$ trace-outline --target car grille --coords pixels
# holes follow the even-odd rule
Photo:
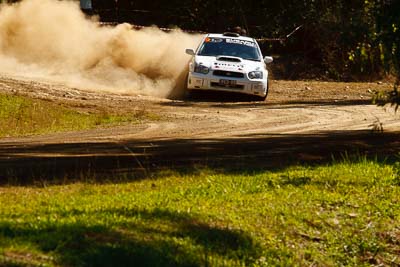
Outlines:
[[[211,86],[214,87],[223,88],[238,89],[239,89],[239,90],[244,88],[244,85],[222,85],[217,82],[211,82]]]
[[[214,70],[213,73],[213,75],[218,76],[226,77],[239,78],[244,78],[244,74],[239,72],[224,71],[220,70]]]

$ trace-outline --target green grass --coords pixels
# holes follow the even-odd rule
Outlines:
[[[143,114],[142,113],[125,115],[113,114],[104,111],[100,111],[90,114],[81,112],[53,103],[36,99],[32,99],[25,97],[12,95],[0,94],[0,137],[20,136],[36,134],[40,134],[67,131],[80,130],[94,128],[103,125],[116,124],[128,122],[137,122]]]
[[[39,188],[31,187],[0,187],[0,265],[83,266],[299,266],[343,266],[400,265],[400,166],[362,160],[358,162],[337,163],[328,166],[312,167],[291,167],[285,170],[233,175],[221,174],[205,170],[192,175],[182,175],[175,173],[165,173],[147,180],[126,183],[97,185],[88,183],[80,183]]]

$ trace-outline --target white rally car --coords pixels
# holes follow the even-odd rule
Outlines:
[[[265,64],[272,63],[273,57],[263,57],[257,41],[252,38],[241,36],[235,33],[225,33],[223,34],[206,34],[196,52],[192,49],[186,49],[186,53],[193,56],[189,66],[189,72],[187,82],[187,88],[188,92],[195,90],[209,90],[235,92],[256,96],[263,100],[267,97],[268,91],[268,71]]]

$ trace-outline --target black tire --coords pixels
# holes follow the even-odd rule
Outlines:
[[[190,90],[186,88],[185,90],[184,99],[185,99],[189,100],[193,98],[193,94],[192,90]]]

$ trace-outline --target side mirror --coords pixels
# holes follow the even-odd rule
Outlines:
[[[192,49],[186,49],[186,54],[193,56],[195,55],[195,51]]]
[[[273,57],[269,56],[267,56],[264,58],[264,62],[267,64],[274,62],[273,61]]]

